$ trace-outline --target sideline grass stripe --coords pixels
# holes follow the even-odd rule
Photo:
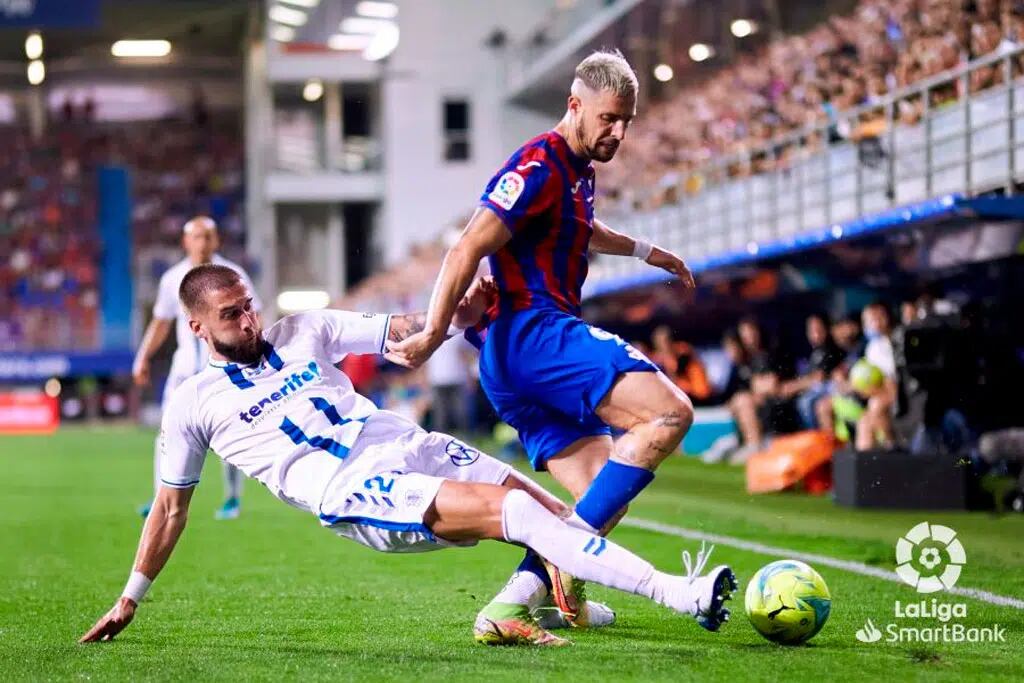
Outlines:
[[[641,529],[692,540],[700,540],[757,553],[801,560],[813,564],[822,565],[892,582],[903,584],[902,579],[894,572],[858,562],[839,559],[828,556],[785,549],[729,536],[699,531],[639,518],[627,517],[619,523],[624,526]],[[1024,610],[1024,601],[1013,597],[1001,595],[978,589],[955,586],[944,592],[975,599],[999,606]]]

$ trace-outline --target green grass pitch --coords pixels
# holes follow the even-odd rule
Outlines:
[[[217,523],[212,514],[220,499],[220,473],[211,461],[193,502],[189,526],[177,550],[129,628],[115,642],[81,647],[75,640],[113,603],[127,578],[141,523],[133,510],[149,493],[153,432],[131,428],[67,428],[52,437],[1,437],[0,442],[0,587],[0,677],[4,680],[125,680],[521,680],[874,680],[1024,680],[1024,611],[939,593],[938,600],[968,603],[967,626],[999,624],[1006,628],[1006,644],[858,643],[853,634],[869,617],[876,625],[892,622],[894,602],[920,599],[910,587],[820,566],[834,598],[832,617],[820,634],[807,646],[786,648],[765,641],[746,623],[739,595],[733,620],[719,635],[704,632],[690,620],[638,598],[595,587],[590,594],[615,606],[620,623],[603,631],[570,633],[575,645],[564,650],[490,649],[474,644],[470,628],[477,610],[500,587],[520,556],[520,550],[498,544],[412,556],[385,556],[333,536],[312,517],[288,508],[248,481],[241,520]],[[785,495],[750,497],[743,492],[742,471],[674,458],[632,508],[632,516],[892,569],[895,540],[920,520],[946,524],[958,531],[969,557],[959,584],[1024,599],[1024,516],[928,512],[872,512],[837,508],[826,498]],[[666,570],[680,571],[679,553],[696,543],[654,532],[622,527],[613,537]],[[774,557],[718,546],[712,560],[731,563],[742,582]],[[907,625],[937,625],[933,619]]]

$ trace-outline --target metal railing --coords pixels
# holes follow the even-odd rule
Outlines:
[[[836,239],[842,236],[842,223],[873,213],[955,193],[968,196],[1001,188],[1011,195],[1024,167],[1024,108],[1024,85],[1020,78],[1024,46],[999,51],[924,80],[865,105],[838,114],[830,121],[818,123],[745,151],[715,159],[687,178],[702,185],[696,192],[687,193],[687,179],[671,187],[681,198],[678,202],[640,213],[605,216],[626,233],[654,241],[699,264],[724,254],[744,250],[755,256],[763,244],[791,239],[805,232],[831,228]],[[642,273],[644,266],[632,259],[603,259],[595,262],[588,280],[588,291],[603,281]],[[997,77],[1002,81],[972,94],[972,73]],[[871,129],[871,133],[836,141],[836,129]],[[907,122],[907,111],[915,112],[915,122]]]

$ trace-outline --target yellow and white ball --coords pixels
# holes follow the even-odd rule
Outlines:
[[[763,567],[750,579],[745,596],[745,609],[751,624],[762,636],[774,642],[790,645],[806,642],[821,630],[829,616],[831,608],[831,595],[822,577],[811,566],[796,560],[779,560]]]

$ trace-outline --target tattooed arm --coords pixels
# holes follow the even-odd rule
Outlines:
[[[426,312],[420,312],[411,314],[392,315],[390,321],[390,325],[388,333],[388,341],[397,343],[402,341],[410,336],[424,330],[426,319]]]
[[[497,300],[497,287],[493,279],[489,276],[475,281],[458,305],[452,320],[452,325],[460,330],[473,326],[481,319],[487,310]],[[389,346],[398,343],[423,331],[427,321],[427,312],[392,315],[388,335]],[[384,356],[397,364],[412,368],[405,358],[389,352]]]

